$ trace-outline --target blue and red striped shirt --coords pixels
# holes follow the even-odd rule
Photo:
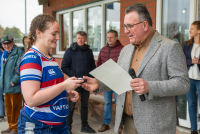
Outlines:
[[[58,65],[58,64],[54,58],[49,59],[46,57],[41,53],[40,52],[36,46],[33,46],[23,57],[23,58],[19,66],[20,76],[20,81],[33,80],[41,82],[40,90],[53,86],[64,81],[64,77]],[[29,107],[25,102],[25,112],[32,118],[42,122],[48,125],[61,125],[64,121],[65,123],[69,110],[68,104],[67,102],[66,91],[64,91],[48,102],[39,106],[31,107]],[[24,90],[28,90],[30,89],[26,89]]]

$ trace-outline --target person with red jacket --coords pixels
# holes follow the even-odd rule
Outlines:
[[[123,47],[123,46],[119,40],[118,39],[118,35],[117,31],[113,30],[109,30],[107,34],[107,46],[103,47],[100,51],[97,62],[97,67],[98,67],[102,64],[106,62],[107,60],[111,59],[117,62],[120,52]],[[111,121],[112,107],[112,95],[114,92],[115,103],[116,105],[117,95],[114,91],[110,90],[112,91],[103,92],[104,100],[105,101],[104,108],[104,118],[102,127],[97,130],[100,132],[101,132],[105,131],[109,129],[109,125]]]

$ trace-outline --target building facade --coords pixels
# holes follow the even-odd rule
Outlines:
[[[76,32],[82,30],[88,33],[88,43],[93,51],[96,60],[100,50],[106,43],[106,32],[111,29],[118,31],[119,35],[119,39],[123,45],[129,44],[129,40],[122,27],[124,19],[125,10],[128,6],[133,4],[139,2],[145,3],[149,11],[153,21],[153,28],[155,29],[163,35],[171,39],[180,43],[180,45],[183,45],[183,42],[189,39],[189,29],[192,22],[199,19],[200,14],[199,3],[200,5],[200,0],[38,0],[39,4],[43,4],[43,14],[49,14],[57,18],[61,28],[60,39],[57,43],[57,48],[51,51],[56,59],[60,65],[65,51],[69,47],[71,43],[75,42]],[[189,116],[187,108],[187,103],[185,95],[180,95],[182,96],[177,96],[177,106],[179,118],[179,125],[185,127],[190,128]],[[200,128],[200,122],[197,127]]]

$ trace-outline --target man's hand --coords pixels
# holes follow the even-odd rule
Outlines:
[[[97,89],[99,88],[99,84],[97,79],[88,77],[87,76],[83,76],[84,79],[87,79],[87,82],[82,84],[83,85],[81,85],[83,89],[84,87],[84,89],[89,91],[92,92]]]
[[[79,96],[78,92],[74,91],[67,91],[68,95],[67,97],[69,97],[72,102],[76,102],[78,100]]]
[[[137,78],[133,79],[130,81],[130,85],[133,90],[138,94],[144,94],[148,93],[148,82],[140,78]]]

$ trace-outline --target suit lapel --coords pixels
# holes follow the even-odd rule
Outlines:
[[[146,52],[139,66],[137,73],[137,77],[139,77],[139,75],[140,75],[142,71],[145,67],[148,62],[153,56],[155,54],[161,43],[160,43],[162,40],[162,38],[160,34],[156,31],[152,39]]]
[[[126,58],[128,62],[126,63],[128,64],[124,64],[124,70],[128,72],[128,71],[130,67],[131,62],[133,53],[135,48],[135,46],[131,44],[129,44],[129,48],[126,50],[130,51],[126,53]]]

